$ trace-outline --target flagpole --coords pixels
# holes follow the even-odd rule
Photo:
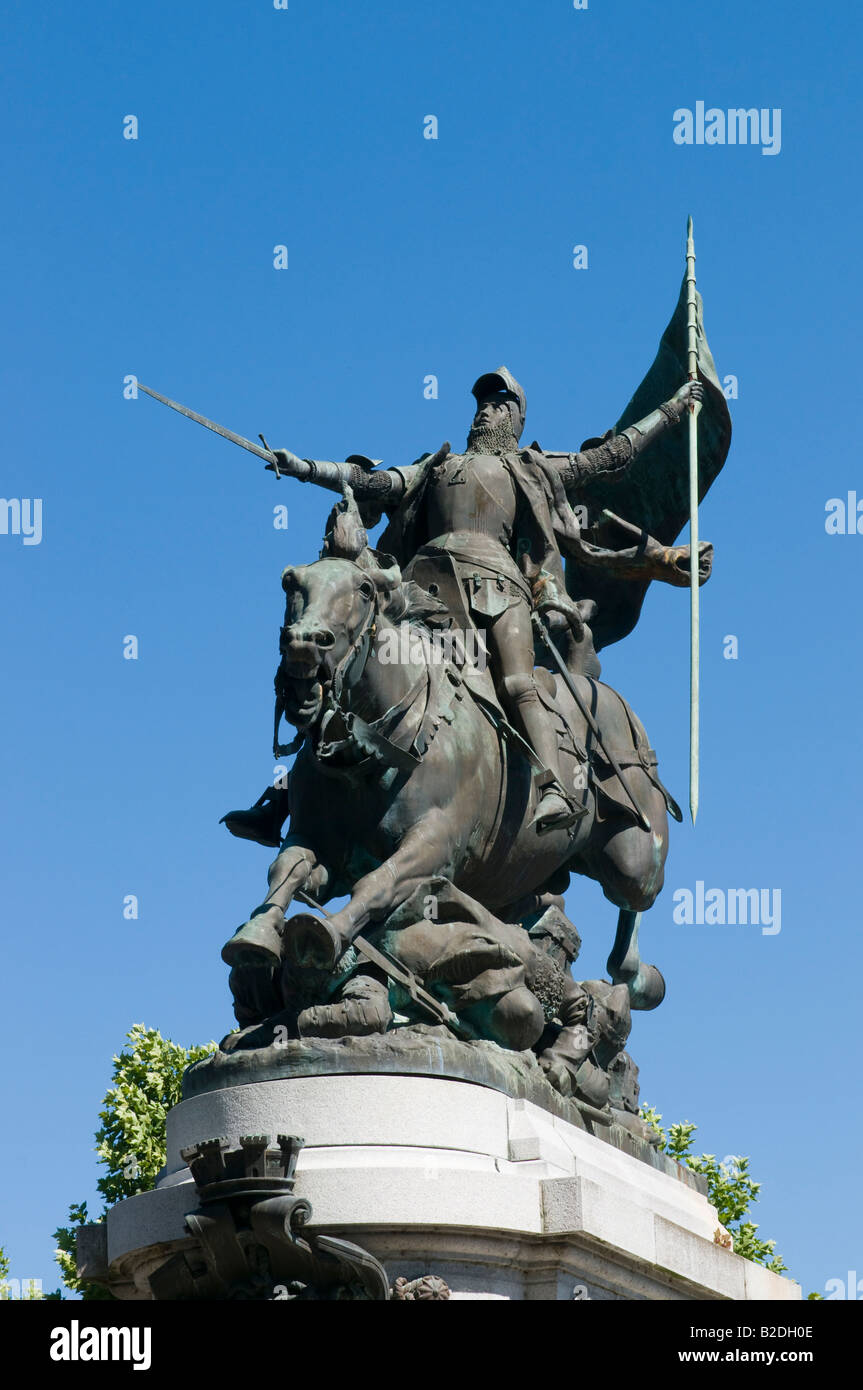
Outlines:
[[[690,809],[693,826],[696,822],[699,800],[699,696],[700,638],[699,585],[698,480],[698,436],[697,425],[700,403],[696,402],[690,407],[689,422],[690,565]],[[688,218],[686,255],[688,363],[688,375],[690,382],[698,379],[697,315],[695,257],[692,216]]]

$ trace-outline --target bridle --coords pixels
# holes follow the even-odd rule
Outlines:
[[[343,689],[350,689],[361,679],[367,663],[376,631],[379,603],[377,587],[366,571],[353,561],[347,561],[363,576],[363,581],[371,584],[371,592],[362,621],[344,656],[334,669],[329,683],[332,694],[333,708],[342,711],[341,698]],[[354,664],[361,655],[359,669],[353,670]]]
[[[336,665],[329,679],[325,682],[323,712],[328,721],[335,713],[345,714],[346,710],[341,697],[356,685],[364,673],[376,631],[379,608],[378,588],[367,572],[354,561],[346,560],[362,577],[363,583],[371,584],[371,593],[367,598],[367,605],[359,626],[344,655]],[[306,731],[299,731],[289,745],[279,744],[279,728],[284,710],[284,697],[280,686],[281,661],[275,677],[276,691],[273,752],[275,757],[287,756],[297,751],[306,737]],[[287,630],[283,625],[280,636]]]

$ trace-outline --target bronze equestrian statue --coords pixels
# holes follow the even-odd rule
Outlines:
[[[476,409],[464,454],[452,454],[448,444],[409,467],[380,470],[355,456],[344,464],[300,459],[286,450],[274,450],[279,472],[346,493],[365,525],[389,518],[374,554],[361,542],[282,575],[287,601],[278,679],[284,711],[300,731],[300,750],[287,791],[269,790],[255,809],[225,817],[232,832],[282,847],[270,870],[268,896],[222,953],[233,966],[258,955],[332,969],[358,932],[388,916],[427,878],[440,873],[506,921],[516,919],[524,904],[563,890],[571,870],[593,876],[621,912],[611,980],[627,982],[635,1007],[655,1007],[665,990],[660,973],[637,958],[637,917],[661,891],[667,846],[667,810],[680,814],[656,774],[656,758],[639,721],[622,698],[601,683],[588,620],[595,605],[567,601],[562,557],[589,553],[573,509],[593,479],[623,477],[643,449],[680,423],[689,404],[705,396],[700,382],[688,383],[644,419],[576,454],[518,450],[525,414],[525,393],[505,367],[475,382]],[[379,658],[392,622],[412,617],[405,588],[421,594],[420,617],[434,624],[438,607],[460,628],[472,623],[482,635],[492,675],[484,690],[477,671],[450,669],[445,680],[421,658],[387,665]],[[560,679],[537,664],[531,610],[556,610],[567,624],[570,679],[583,687],[578,705]],[[688,551],[652,545],[623,556],[624,571],[688,584]],[[301,916],[292,931],[283,919],[298,889],[320,903],[350,893],[350,902],[330,919]],[[612,571],[622,554],[596,550]],[[282,843],[279,826],[291,807],[290,831]],[[709,574],[709,546],[701,557]]]
[[[556,1088],[596,1107],[630,1063],[623,1051],[631,1009],[654,1009],[665,993],[661,973],[639,959],[638,922],[662,889],[669,815],[682,816],[663,784],[644,728],[626,701],[600,679],[599,650],[632,630],[652,579],[683,587],[692,584],[690,547],[675,544],[690,503],[681,420],[700,407],[699,493],[703,496],[723,465],[731,437],[728,410],[697,312],[697,378],[684,383],[685,286],[654,363],[614,430],[566,454],[521,446],[526,394],[505,366],[474,383],[475,411],[463,453],[445,444],[406,467],[384,468],[358,454],[339,464],[261,448],[166,400],[267,460],[270,470],[338,493],[319,559],[283,571],[285,611],[276,681],[275,756],[297,755],[286,785],[270,786],[253,808],[223,817],[232,834],[278,848],[266,898],[223,948],[242,1032],[225,1040],[223,1051],[267,1046],[277,1019],[292,1038],[368,1035],[432,1018],[457,1035],[533,1051]],[[593,877],[620,913],[606,981],[575,982],[569,969],[579,947],[561,898],[573,872]],[[700,542],[695,560],[699,585],[711,574],[712,546]],[[279,743],[282,717],[298,730],[288,747]],[[387,521],[373,547],[367,531]],[[347,898],[331,916],[322,905]]]

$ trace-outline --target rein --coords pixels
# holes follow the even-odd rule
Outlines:
[[[378,590],[374,588],[363,622],[344,656],[334,669],[330,684],[333,712],[345,713],[341,703],[342,692],[346,685],[349,691],[361,678],[366,667],[375,633],[378,613]],[[361,664],[356,672],[351,671],[356,657],[363,648]]]
[[[360,625],[345,654],[336,666],[326,686],[315,755],[319,761],[325,761],[340,752],[350,751],[368,755],[363,762],[381,761],[407,772],[419,764],[420,758],[394,744],[386,736],[383,729],[393,724],[411,706],[426,683],[425,671],[404,698],[378,719],[369,724],[347,708],[346,696],[361,679],[366,668],[376,630],[379,607],[378,593],[375,587]],[[273,756],[286,756],[296,752],[310,736],[308,731],[300,730],[288,746],[278,742],[278,730],[285,708],[277,670]],[[348,737],[327,745],[321,735],[337,714],[341,719]],[[370,576],[358,565],[354,565],[366,581]]]
[[[329,697],[329,703],[324,712],[330,717],[337,712],[344,716],[347,712],[341,704],[342,693],[346,685],[349,691],[363,675],[366,666],[375,632],[378,613],[378,590],[375,586],[362,621],[344,656],[336,666],[325,688]],[[288,745],[279,743],[279,729],[285,707],[280,678],[281,661],[275,679],[275,699],[273,757],[289,756],[298,751],[308,736],[304,730],[299,731]],[[361,667],[357,672],[351,672],[355,659],[363,647]],[[350,562],[362,574],[364,581],[370,577],[354,562]]]

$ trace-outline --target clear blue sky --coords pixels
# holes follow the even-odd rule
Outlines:
[[[702,533],[716,543],[715,575],[703,593],[703,799],[697,827],[674,827],[666,888],[644,924],[643,944],[670,984],[661,1010],[638,1017],[631,1042],[646,1098],[668,1118],[697,1121],[701,1146],[717,1154],[748,1153],[764,1193],[755,1215],[808,1291],[863,1264],[859,1201],[860,725],[858,609],[863,536],[825,534],[825,502],[862,485],[858,459],[860,11],[793,0],[725,3],[497,3],[292,0],[286,12],[264,0],[41,6],[19,0],[6,8],[3,121],[3,495],[44,500],[42,544],[1,534],[3,997],[2,1242],[17,1275],[56,1285],[50,1234],[71,1201],[95,1197],[94,1131],[114,1052],[135,1020],[186,1043],[220,1037],[233,1023],[220,946],[261,897],[269,851],[230,839],[218,816],[256,796],[270,776],[271,701],[284,564],[315,557],[330,497],[269,475],[256,460],[146,399],[123,400],[127,372],[246,434],[322,458],[364,452],[396,464],[466,433],[475,375],[505,361],[528,391],[527,439],[566,449],[611,426],[650,362],[679,290],[687,213],[693,213],[707,330],[720,373],[739,377],[731,457],[703,508]],[[605,678],[627,695],[647,726],[667,784],[685,802],[688,748],[687,595],[654,587],[635,636],[605,654]],[[674,925],[672,892],[701,880],[709,886],[782,889],[782,930]],[[709,106],[782,108],[782,149],[674,144],[673,112],[702,100]],[[584,939],[581,975],[602,974],[616,912],[586,881],[569,896]],[[289,532],[273,530],[272,507],[289,505]],[[139,895],[140,919],[123,920],[123,896]],[[138,635],[140,660],[123,660],[124,635]],[[572,269],[573,245],[588,245],[589,269]],[[289,246],[289,269],[273,269],[273,246]],[[423,399],[423,377],[439,376],[439,400]],[[739,637],[739,660],[723,659],[725,635]],[[138,141],[122,138],[126,115],[139,117]],[[439,117],[438,141],[422,138],[426,115]]]

